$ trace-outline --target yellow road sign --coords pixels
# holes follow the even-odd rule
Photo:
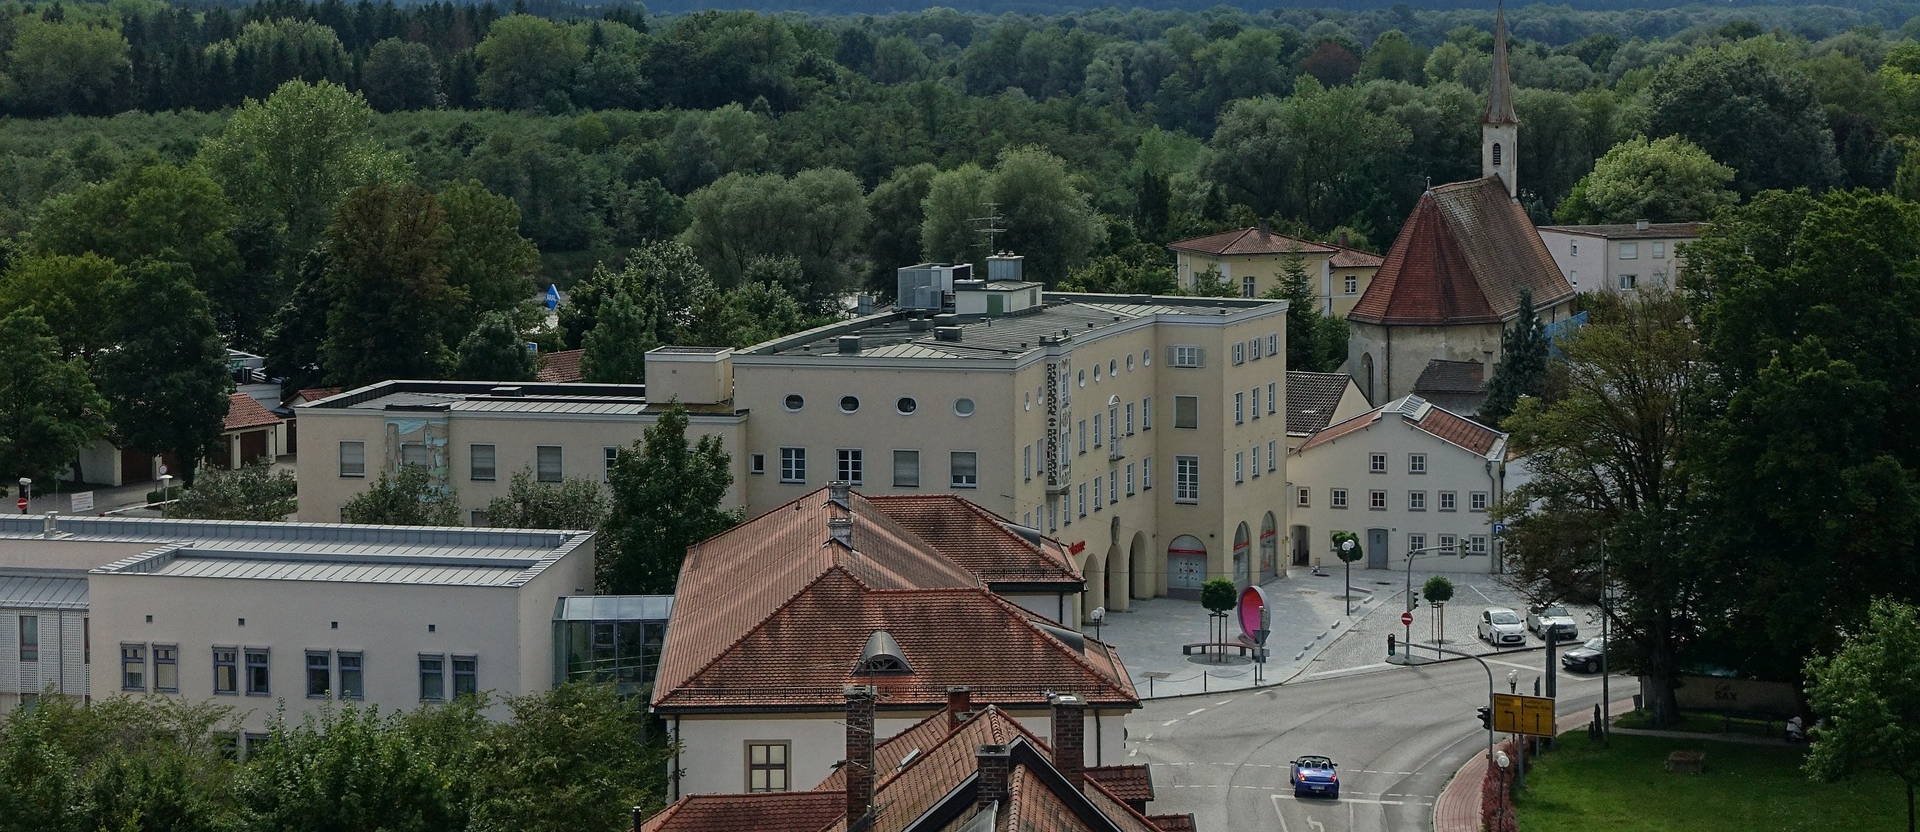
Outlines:
[[[1543,736],[1555,736],[1555,713],[1554,700],[1550,698],[1496,693],[1494,697],[1493,711],[1494,729],[1498,731]]]

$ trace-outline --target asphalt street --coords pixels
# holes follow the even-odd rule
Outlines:
[[[1373,667],[1263,689],[1151,701],[1128,719],[1128,762],[1151,764],[1156,791],[1154,812],[1193,813],[1200,828],[1222,830],[1280,829],[1284,832],[1376,832],[1430,828],[1433,804],[1452,774],[1472,755],[1486,752],[1486,733],[1478,724],[1475,709],[1487,701],[1488,676],[1476,661],[1462,660],[1430,665]],[[1291,759],[1304,754],[1325,754],[1340,764],[1341,798],[1295,798],[1287,781]],[[1519,671],[1523,694],[1543,668],[1544,651],[1536,649],[1487,657],[1500,691],[1506,692],[1506,671]],[[1599,677],[1564,673],[1559,675],[1559,714],[1591,709],[1600,697]],[[1629,683],[1616,676],[1615,693]]]

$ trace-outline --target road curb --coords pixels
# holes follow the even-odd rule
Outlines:
[[[1480,815],[1481,789],[1487,766],[1486,754],[1476,753],[1454,773],[1435,801],[1431,818],[1431,826],[1434,832],[1480,832],[1483,828]],[[1556,734],[1565,733],[1591,721],[1590,712],[1565,715],[1555,721]],[[1614,701],[1609,707],[1610,713],[1624,713],[1632,708],[1632,698]]]

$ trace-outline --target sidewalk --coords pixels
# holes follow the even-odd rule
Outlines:
[[[1483,828],[1481,821],[1482,795],[1481,791],[1488,763],[1485,753],[1476,753],[1454,774],[1433,806],[1432,827],[1435,832],[1480,832]],[[1590,723],[1593,719],[1591,710],[1563,716],[1556,720],[1556,733],[1564,733]],[[1632,697],[1610,703],[1609,712],[1615,714],[1631,711],[1633,704]],[[1678,732],[1653,732],[1613,728],[1614,733],[1636,733],[1680,734]],[[1702,736],[1694,733],[1682,736]]]

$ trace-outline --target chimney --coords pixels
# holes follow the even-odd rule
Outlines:
[[[1010,748],[1005,744],[979,745],[976,751],[978,778],[975,807],[983,809],[996,804],[1005,804],[1008,797],[1010,773]]]
[[[1264,238],[1270,234],[1270,229],[1268,221],[1264,216],[1257,219],[1257,230],[1260,236]]]
[[[1085,753],[1084,722],[1084,699],[1071,693],[1055,696],[1052,702],[1051,723],[1053,761],[1056,768],[1077,790],[1083,788]]]
[[[842,688],[846,703],[845,716],[846,755],[844,765],[846,776],[846,819],[848,827],[852,828],[870,812],[876,779],[874,725],[876,690],[874,686],[848,685]]]
[[[1638,231],[1645,231],[1649,230],[1650,224],[1649,220],[1644,218],[1635,220],[1635,229]]]
[[[971,713],[970,687],[965,686],[948,686],[947,691],[947,701],[948,723],[950,730],[957,729]]]
[[[57,520],[58,514],[56,510],[50,510],[46,512],[43,522],[43,529],[42,536],[47,539],[51,539],[57,537]]]
[[[853,521],[852,517],[833,517],[828,519],[828,524],[831,540],[839,543],[850,549],[854,548],[851,539]]]
[[[631,832],[639,832],[642,826],[643,816],[643,809],[639,806],[635,806],[630,809],[631,817]]]
[[[828,483],[828,498],[830,502],[844,509],[850,509],[851,482],[837,480]]]
[[[1338,236],[1338,246],[1344,249],[1349,247],[1349,232],[1342,230]]]

